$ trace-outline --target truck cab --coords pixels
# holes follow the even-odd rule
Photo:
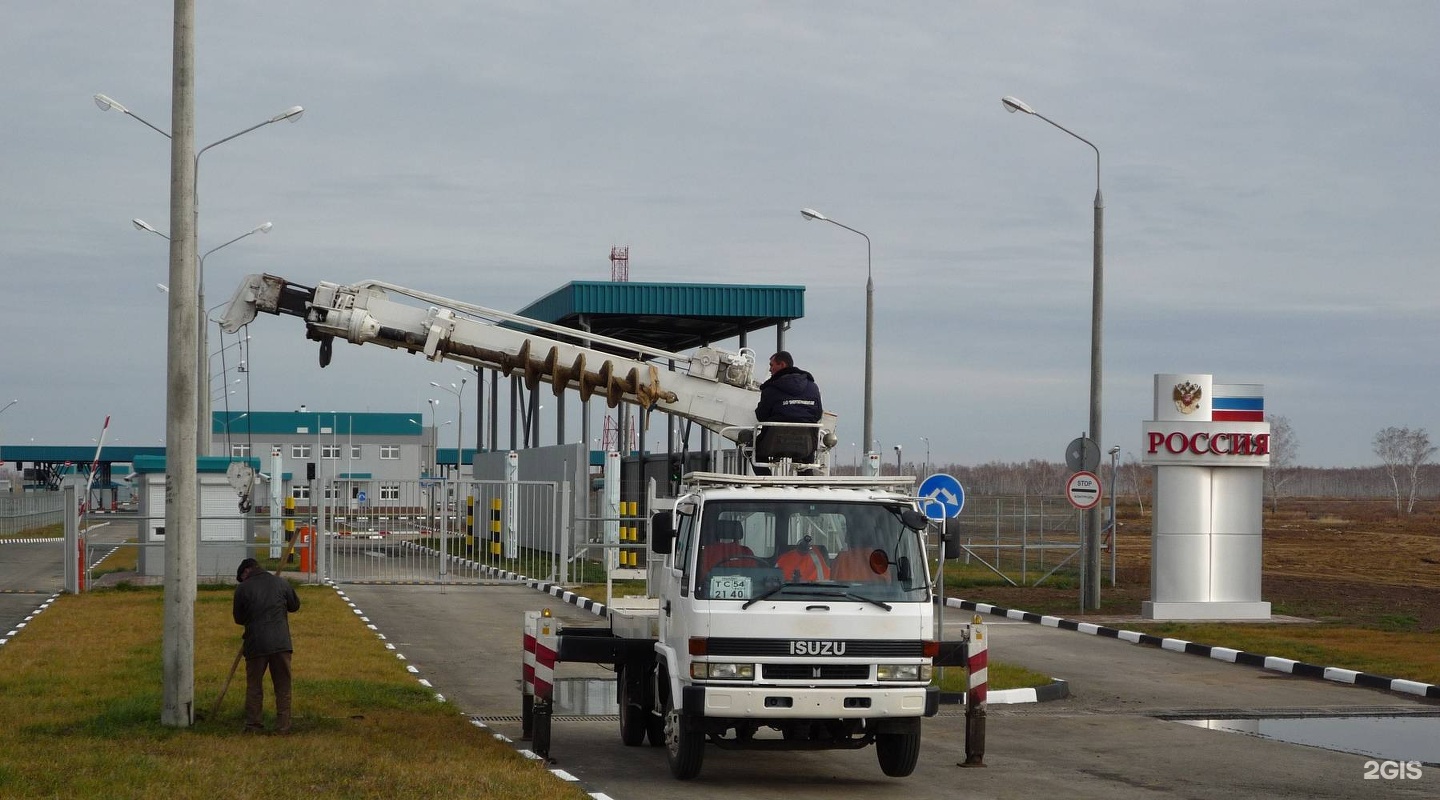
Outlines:
[[[672,512],[656,516],[651,547],[663,557],[651,572],[660,600],[657,641],[649,725],[662,730],[673,774],[683,779],[699,773],[705,742],[728,748],[805,749],[856,748],[875,743],[882,771],[891,776],[909,775],[918,755],[921,719],[937,712],[938,694],[929,684],[936,651],[931,586],[924,541],[925,517],[914,508],[909,478],[767,477],[692,473]]]

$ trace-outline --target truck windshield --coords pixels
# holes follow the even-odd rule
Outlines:
[[[846,598],[859,601],[929,602],[929,579],[920,535],[900,523],[900,505],[875,502],[763,500],[713,500],[705,504],[699,523],[694,566],[696,598],[753,601],[763,595],[775,601],[811,602],[818,596]]]

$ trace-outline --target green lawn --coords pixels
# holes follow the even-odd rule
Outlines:
[[[181,730],[162,726],[162,589],[122,587],[61,596],[0,651],[0,797],[8,798],[329,798],[514,797],[579,800],[587,795],[481,730],[418,683],[329,587],[300,586],[304,613],[292,616],[292,630],[305,647],[295,654],[294,734],[287,737],[242,735],[243,668],[232,683],[217,716],[210,714],[239,646],[239,630],[230,618],[232,587],[200,587],[195,608],[195,727]]]

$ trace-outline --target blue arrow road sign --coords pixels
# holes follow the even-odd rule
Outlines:
[[[922,508],[927,517],[932,520],[941,520],[958,516],[964,506],[964,491],[958,480],[950,475],[936,473],[926,478],[921,484],[918,491]]]
[[[356,498],[359,503],[364,504],[367,502],[367,496],[366,492],[362,490],[363,491],[359,491]]]

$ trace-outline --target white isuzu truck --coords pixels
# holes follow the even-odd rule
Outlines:
[[[753,353],[703,348],[692,355],[665,352],[558,327],[376,281],[303,287],[272,275],[252,275],[239,288],[221,324],[232,333],[261,311],[304,317],[308,337],[321,341],[323,366],[335,337],[521,374],[533,390],[540,380],[587,397],[600,392],[612,406],[628,401],[693,420],[735,443],[734,474],[695,471],[683,477],[678,495],[650,519],[647,560],[648,601],[608,610],[609,627],[559,629],[554,642],[558,660],[613,664],[617,676],[621,738],[626,745],[665,745],[673,776],[683,780],[699,775],[707,745],[735,749],[853,749],[873,745],[884,774],[903,778],[916,768],[924,718],[937,714],[939,695],[930,678],[941,649],[935,626],[935,596],[927,553],[927,518],[920,511],[911,478],[828,476],[828,452],[835,442],[833,414],[814,425],[757,423]],[[543,697],[525,711],[547,753],[550,718]]]
[[[672,510],[656,515],[650,531],[651,585],[658,602],[654,609],[610,610],[612,639],[640,645],[614,648],[621,705],[621,737],[627,745],[664,742],[673,776],[686,780],[700,773],[706,744],[735,749],[853,749],[874,744],[882,772],[899,778],[913,772],[921,743],[922,718],[936,714],[939,694],[929,681],[938,651],[924,537],[927,519],[915,508],[909,479],[734,475],[690,473]],[[605,661],[604,640],[560,630],[558,660]]]

